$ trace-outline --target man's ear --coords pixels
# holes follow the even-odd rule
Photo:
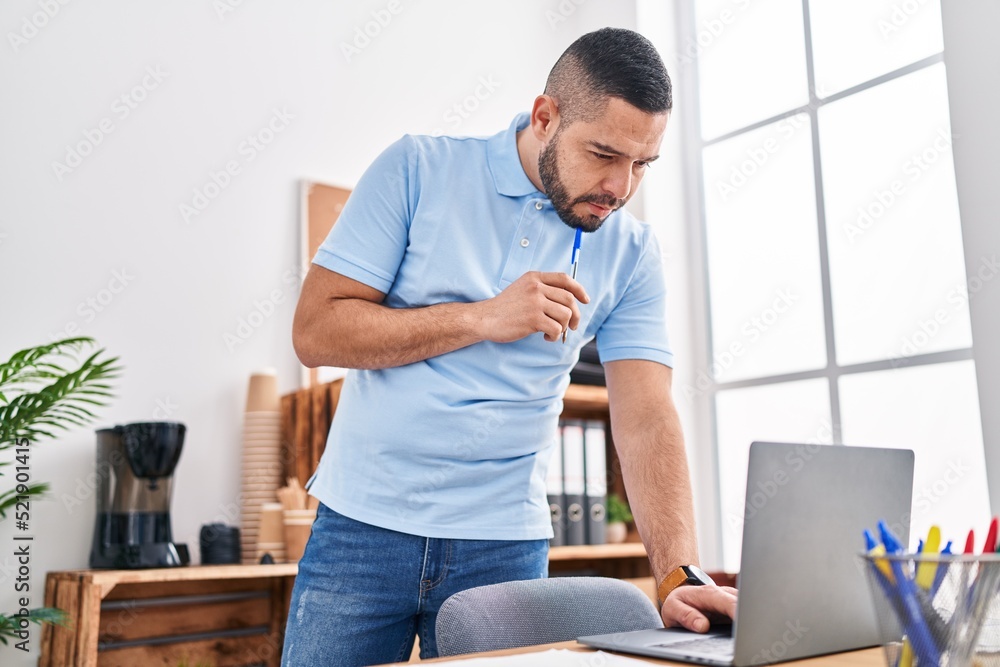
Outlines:
[[[548,143],[555,134],[558,128],[560,119],[557,101],[551,96],[542,94],[536,97],[532,109],[530,121],[532,131],[536,139],[541,143]]]

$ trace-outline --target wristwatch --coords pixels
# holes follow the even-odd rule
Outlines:
[[[663,603],[671,591],[680,586],[685,585],[713,585],[716,583],[705,572],[695,565],[682,565],[673,570],[658,586],[657,593],[660,608],[662,608]]]

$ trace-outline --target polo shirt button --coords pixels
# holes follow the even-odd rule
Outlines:
[[[520,243],[521,247],[525,247],[524,248],[528,247],[530,242],[528,238],[526,237],[521,239]]]
[[[542,202],[538,201],[535,204],[535,205],[536,210],[540,210],[544,207],[543,206]]]

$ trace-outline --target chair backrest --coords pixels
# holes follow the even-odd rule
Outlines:
[[[663,627],[659,612],[647,596],[634,585],[617,579],[598,577],[557,577],[551,578],[508,582],[468,589],[452,595],[441,605],[436,622],[436,638],[439,655],[446,656],[496,650],[571,640],[581,636],[649,629]]]

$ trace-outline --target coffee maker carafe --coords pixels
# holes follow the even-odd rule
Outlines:
[[[184,424],[176,422],[138,422],[97,430],[97,512],[90,561],[90,567],[125,569],[182,566],[190,562],[187,545],[173,543],[170,511],[172,476],[181,452],[186,428]]]

